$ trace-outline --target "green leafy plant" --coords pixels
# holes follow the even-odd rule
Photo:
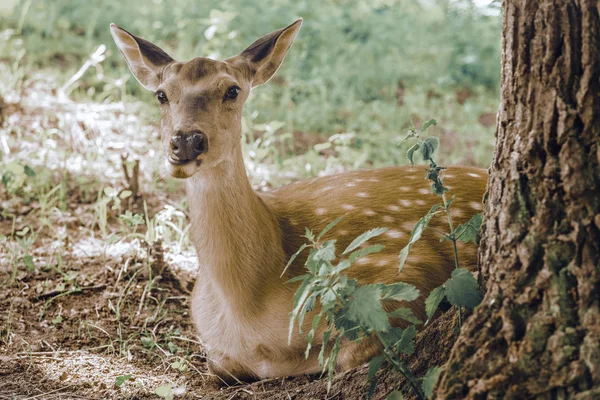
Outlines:
[[[327,322],[327,327],[323,333],[322,342],[318,356],[319,364],[328,375],[328,388],[330,388],[337,362],[337,358],[344,338],[354,341],[372,340],[380,346],[381,354],[370,361],[368,376],[370,382],[369,397],[373,393],[376,383],[375,374],[385,362],[404,375],[417,396],[424,399],[423,390],[419,382],[402,359],[401,354],[412,354],[414,350],[414,341],[417,331],[415,325],[410,325],[405,329],[390,326],[389,318],[401,318],[411,324],[422,323],[412,312],[410,308],[401,307],[391,312],[386,312],[381,302],[396,301],[410,302],[418,298],[419,290],[412,285],[405,283],[359,285],[355,279],[348,278],[345,271],[360,258],[383,250],[383,245],[360,246],[369,240],[386,232],[388,228],[377,228],[368,231],[355,238],[337,259],[336,252],[336,240],[323,240],[324,235],[340,221],[339,217],[317,235],[307,228],[305,237],[309,240],[290,258],[286,270],[301,252],[308,248],[309,254],[305,263],[307,273],[290,280],[290,282],[301,282],[294,298],[294,307],[290,317],[289,336],[290,342],[297,323],[299,333],[303,333],[304,320],[309,314],[312,319],[307,337],[306,357],[310,353],[319,324],[324,318]]]
[[[126,382],[132,379],[132,375],[131,374],[128,374],[124,375],[120,375],[115,378],[115,385],[116,387],[120,387]]]
[[[367,378],[370,382],[368,397],[372,395],[376,386],[376,373],[385,364],[404,375],[417,398],[424,399],[432,396],[433,386],[442,368],[432,367],[420,382],[400,357],[414,353],[414,342],[417,332],[416,325],[423,324],[408,307],[401,307],[387,313],[382,304],[391,300],[409,303],[419,297],[419,290],[414,286],[403,282],[387,285],[382,283],[362,285],[347,276],[346,270],[360,258],[383,250],[383,245],[362,246],[369,240],[386,232],[388,228],[375,228],[361,234],[338,256],[335,239],[324,240],[325,235],[342,219],[337,218],[316,235],[308,227],[304,236],[308,240],[290,259],[281,276],[299,255],[308,248],[309,252],[305,264],[307,273],[294,278],[289,282],[301,282],[294,296],[293,310],[290,315],[289,338],[290,344],[296,324],[301,335],[308,326],[306,356],[310,354],[317,331],[323,319],[327,322],[318,356],[319,364],[328,375],[328,390],[331,385],[343,339],[355,341],[372,340],[380,346],[381,354],[370,360]],[[432,182],[431,189],[433,194],[441,197],[442,203],[436,204],[415,225],[408,243],[399,253],[399,269],[403,268],[413,244],[417,242],[434,217],[446,214],[450,232],[443,233],[441,241],[450,240],[453,245],[455,269],[445,284],[432,291],[426,301],[426,311],[428,319],[432,317],[444,298],[459,309],[459,325],[462,321],[461,307],[473,308],[482,300],[474,276],[467,270],[459,267],[457,241],[475,242],[481,223],[481,215],[477,214],[468,222],[455,228],[450,213],[454,198],[448,199],[445,194],[450,190],[442,184],[444,167],[437,164],[433,157],[439,145],[437,138],[422,138],[420,134],[436,124],[435,119],[424,123],[420,130],[411,129],[405,140],[416,139],[417,143],[409,148],[407,154],[410,162],[414,165],[414,158],[417,153],[430,164],[425,178]],[[409,324],[405,329],[391,326],[389,318],[401,318]],[[401,399],[403,394],[395,390],[388,398]],[[304,323],[307,317],[312,319],[309,325]]]
[[[459,329],[462,325],[462,307],[475,308],[481,300],[481,295],[476,281],[470,271],[460,267],[457,246],[457,241],[476,243],[476,238],[481,226],[482,218],[480,213],[476,214],[465,224],[454,227],[450,211],[455,197],[448,199],[446,195],[450,190],[443,184],[443,175],[446,168],[437,164],[434,155],[439,146],[439,141],[435,137],[422,138],[421,136],[428,128],[438,123],[432,119],[423,124],[420,130],[411,129],[401,143],[411,139],[417,139],[416,143],[408,149],[407,156],[411,164],[414,165],[414,156],[418,153],[430,166],[424,178],[432,182],[431,187],[432,193],[440,197],[443,202],[432,206],[426,215],[419,219],[412,231],[409,242],[401,251],[399,257],[399,270],[403,268],[412,245],[420,239],[423,232],[428,226],[431,220],[436,216],[443,215],[447,217],[449,232],[441,232],[441,241],[448,240],[452,242],[455,268],[450,278],[441,286],[433,290],[426,300],[426,310],[428,321],[432,318],[442,300],[446,298],[450,304],[459,308]]]

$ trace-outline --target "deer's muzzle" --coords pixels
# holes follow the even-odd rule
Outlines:
[[[205,135],[198,130],[187,133],[179,131],[171,138],[170,145],[170,157],[169,161],[174,164],[184,164],[195,159],[199,156],[207,151],[207,141]]]

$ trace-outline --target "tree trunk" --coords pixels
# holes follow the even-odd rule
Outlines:
[[[600,399],[600,4],[599,0],[504,0],[502,96],[497,125],[495,157],[491,168],[480,252],[481,275],[486,289],[484,300],[464,326],[437,387],[437,398],[518,399]]]

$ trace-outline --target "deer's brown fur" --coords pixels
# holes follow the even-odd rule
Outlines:
[[[389,227],[389,232],[368,242],[385,244],[385,250],[361,259],[348,270],[348,275],[362,283],[403,281],[414,284],[423,296],[410,304],[417,316],[424,318],[423,300],[431,290],[444,283],[454,268],[451,242],[440,243],[437,235],[428,230],[413,248],[402,272],[398,272],[398,254],[407,243],[415,223],[438,199],[431,194],[422,167],[397,167],[351,172],[299,182],[264,194],[254,192],[247,178],[240,145],[241,112],[251,88],[267,82],[282,62],[300,27],[300,21],[261,38],[239,55],[223,61],[198,58],[186,63],[178,63],[157,47],[115,26],[110,26],[116,42],[137,79],[149,90],[162,91],[169,100],[160,106],[163,115],[161,127],[168,172],[175,177],[186,178],[191,220],[190,234],[198,255],[198,278],[192,297],[192,315],[201,337],[208,348],[212,371],[224,380],[286,376],[320,371],[317,359],[321,336],[316,334],[314,350],[305,360],[306,339],[295,332],[289,345],[287,333],[296,285],[285,283],[289,279],[302,273],[307,254],[301,254],[281,277],[286,262],[305,240],[302,236],[306,227],[318,232],[340,215],[344,217],[325,238],[337,238],[338,248],[343,249],[357,236],[373,227]],[[455,197],[453,215],[456,224],[463,223],[480,210],[487,177],[485,170],[466,167],[449,167],[445,182]],[[175,132],[202,132],[207,142],[208,150],[186,164],[173,163],[171,139]],[[377,351],[375,342],[344,343],[338,359],[339,369],[346,369],[365,361]],[[459,250],[462,266],[473,269],[476,265],[476,246],[460,245]],[[232,100],[225,95],[231,87],[239,87],[239,95]],[[444,229],[446,221],[433,219],[431,227]],[[393,320],[394,325],[403,325],[401,320]],[[398,304],[386,304],[391,309]]]

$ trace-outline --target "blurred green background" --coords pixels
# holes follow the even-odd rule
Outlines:
[[[254,90],[245,108],[242,140],[251,182],[258,190],[276,187],[299,179],[351,169],[407,164],[406,147],[397,145],[408,130],[434,118],[439,124],[426,132],[440,139],[439,163],[488,166],[492,157],[500,74],[501,10],[497,0],[325,0],[321,1],[179,0],[81,1],[69,0],[4,0],[0,8],[0,174],[3,180],[4,214],[22,201],[32,201],[59,184],[63,194],[83,187],[92,197],[105,186],[123,187],[121,151],[142,162],[142,191],[153,195],[167,191],[180,193],[181,183],[161,174],[160,146],[157,139],[158,109],[155,98],[135,81],[111,38],[108,27],[111,21],[146,39],[155,42],[179,61],[201,56],[224,58],[240,52],[257,38],[303,17],[304,25],[280,70],[268,84]]]
[[[80,78],[71,94],[71,98],[99,101],[127,100],[128,95],[140,96],[144,101],[153,102],[151,94],[145,92],[130,75],[109,34],[108,25],[113,22],[142,37],[158,44],[178,60],[187,60],[197,56],[226,57],[237,53],[258,37],[288,24],[300,16],[304,18],[304,25],[284,64],[273,81],[255,91],[246,112],[257,123],[281,121],[286,132],[320,133],[328,136],[334,133],[350,132],[367,141],[375,138],[380,145],[370,156],[374,163],[388,162],[392,155],[387,144],[393,144],[395,135],[410,126],[435,117],[451,142],[461,146],[445,146],[451,161],[484,165],[491,159],[493,116],[497,108],[500,70],[500,40],[501,24],[498,2],[479,0],[339,0],[309,1],[275,0],[269,2],[198,0],[136,0],[120,2],[101,0],[91,2],[67,0],[20,1],[11,6],[4,4],[0,30],[11,29],[22,41],[23,56],[20,62],[29,71],[36,69],[48,70],[63,81],[74,74],[91,53],[102,43],[107,45],[107,59],[101,63],[102,75],[91,69]]]

